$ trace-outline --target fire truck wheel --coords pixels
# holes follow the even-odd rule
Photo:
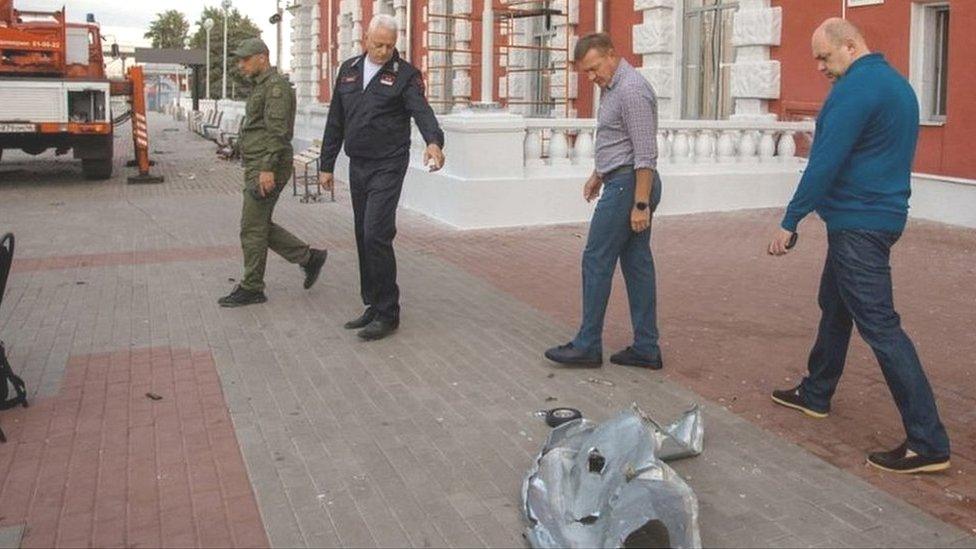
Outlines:
[[[85,178],[91,180],[103,180],[111,177],[113,169],[112,158],[105,158],[103,159],[82,159],[82,167]]]

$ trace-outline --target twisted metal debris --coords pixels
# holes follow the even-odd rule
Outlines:
[[[553,429],[523,484],[523,507],[530,525],[525,536],[535,548],[578,547],[640,547],[657,546],[681,548],[700,548],[697,499],[689,486],[663,461],[698,455],[702,452],[703,435],[702,414],[697,406],[666,427],[662,427],[635,405],[602,424],[584,419],[568,422]]]

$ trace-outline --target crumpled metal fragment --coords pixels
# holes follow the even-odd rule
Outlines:
[[[682,548],[700,548],[697,499],[689,486],[663,461],[698,455],[702,452],[703,434],[702,414],[697,406],[666,427],[661,426],[633,404],[630,409],[601,424],[584,419],[569,422],[553,429],[523,484],[523,509],[530,524],[525,535],[533,547],[639,547],[656,546]]]

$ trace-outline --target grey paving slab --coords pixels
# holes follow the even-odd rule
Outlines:
[[[99,265],[35,271],[28,276],[13,276],[0,318],[0,328],[34,395],[56,394],[69,355],[150,346],[211,351],[270,541],[275,546],[522,546],[519,485],[548,429],[531,413],[555,403],[580,407],[589,418],[605,419],[634,402],[663,420],[701,401],[697,395],[650,372],[608,367],[595,371],[556,370],[541,357],[542,348],[566,335],[566,327],[462,270],[419,249],[398,249],[404,320],[397,336],[366,345],[340,325],[361,311],[350,208],[342,191],[337,204],[301,204],[286,195],[275,218],[304,238],[331,249],[324,276],[312,291],[302,291],[299,271],[277,258],[270,259],[267,279],[269,304],[225,311],[214,304],[240,274],[237,240],[239,166],[213,161],[205,142],[169,131],[160,168],[169,180],[159,187],[127,187],[116,181],[85,187],[62,175],[51,187],[0,184],[0,218],[19,233],[18,255],[36,258],[135,251],[214,248],[213,253],[150,263]],[[702,538],[706,546],[973,546],[973,538],[715,405],[705,403],[705,454],[672,464],[695,490],[700,501]]]

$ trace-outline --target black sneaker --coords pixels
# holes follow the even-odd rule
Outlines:
[[[391,321],[380,318],[375,318],[361,330],[356,335],[363,340],[370,341],[381,339],[390,335],[398,329],[398,321]]]
[[[602,366],[602,354],[587,353],[574,347],[573,343],[571,342],[566,344],[551,348],[545,351],[545,357],[554,362],[581,367],[592,367],[594,368]]]
[[[617,353],[613,354],[610,358],[611,363],[619,365],[641,367],[656,370],[662,369],[663,365],[663,361],[660,357],[654,360],[639,354],[633,348],[628,346],[627,348]]]
[[[315,283],[326,261],[328,253],[327,250],[310,249],[310,257],[308,261],[302,268],[305,273],[304,289],[310,289]]]
[[[878,452],[870,453],[867,459],[868,464],[879,469],[890,472],[903,474],[926,473],[944,471],[950,467],[950,456],[926,457],[917,454],[908,448],[906,442],[894,449],[886,452]]]
[[[811,417],[820,419],[828,417],[827,411],[817,411],[808,406],[803,398],[800,394],[800,385],[788,390],[777,390],[772,393],[772,400],[778,404],[793,409],[800,411]]]
[[[343,327],[346,329],[360,329],[365,327],[373,321],[376,317],[376,315],[372,308],[367,308],[361,316],[345,323]]]
[[[218,304],[223,307],[236,307],[254,304],[265,303],[267,299],[263,291],[253,291],[244,289],[238,284],[229,295],[218,299]]]

